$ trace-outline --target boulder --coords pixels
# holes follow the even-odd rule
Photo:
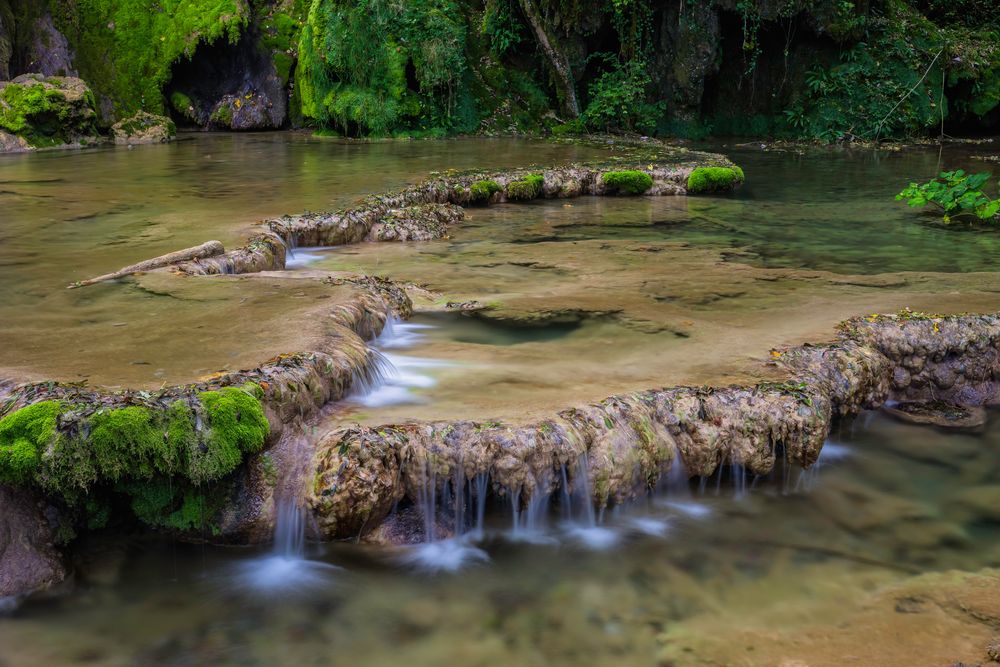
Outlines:
[[[115,145],[130,145],[168,143],[176,137],[176,127],[173,121],[166,117],[141,111],[131,117],[120,121],[112,127],[111,134]]]
[[[23,151],[23,143],[33,148],[38,148],[85,144],[99,140],[94,95],[83,80],[72,77],[45,76],[40,74],[24,74],[8,82],[0,82],[0,131],[19,137],[24,142],[10,141],[0,141],[0,147]]]
[[[11,607],[26,595],[46,590],[66,579],[67,572],[61,557],[53,544],[53,532],[43,507],[31,492],[0,485],[0,588],[0,610]]]

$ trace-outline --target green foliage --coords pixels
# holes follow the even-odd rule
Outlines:
[[[889,13],[874,17],[867,22],[866,38],[840,53],[839,61],[814,65],[804,76],[803,91],[784,113],[789,134],[827,141],[855,138],[869,139],[918,135],[939,123],[942,115],[947,113],[941,93],[946,59],[944,52],[945,42],[935,26],[901,2],[889,2]]]
[[[687,190],[689,194],[696,194],[723,191],[729,191],[744,181],[744,174],[741,168],[737,167],[700,167],[693,170],[687,179]]]
[[[58,437],[57,430],[58,417],[62,408],[58,401],[44,401],[21,409],[0,419],[0,482],[11,484],[23,484],[32,480],[39,466],[43,452]]]
[[[624,194],[629,194],[636,195],[644,193],[652,187],[653,183],[651,176],[643,171],[633,170],[626,170],[624,171],[614,171],[602,173],[602,179],[607,188],[612,191]]]
[[[941,172],[939,177],[922,184],[913,182],[896,196],[897,201],[905,200],[910,207],[937,206],[943,213],[943,220],[946,224],[958,218],[1000,222],[1000,199],[992,199],[982,189],[991,178],[990,173],[967,174],[962,170]]]
[[[486,0],[480,31],[489,38],[490,48],[495,55],[501,56],[520,44],[523,39],[521,23],[517,18],[513,0]]]
[[[462,129],[465,122],[469,120],[467,91],[460,85],[467,71],[465,51],[466,28],[455,0],[428,0],[411,3],[393,3],[389,0],[314,0],[300,38],[300,64],[297,77],[303,115],[324,124],[333,124],[348,133],[383,135],[406,129],[422,131]],[[411,88],[407,75],[407,67],[412,68],[416,86]]]
[[[225,39],[235,43],[248,20],[248,4],[239,0],[161,0],[153,5],[143,0],[77,0],[71,3],[52,3],[53,15],[76,53],[76,63],[81,75],[99,95],[110,99],[117,117],[127,117],[139,110],[163,113],[162,87],[170,80],[172,63],[181,57],[191,57],[199,44]]]
[[[538,197],[541,192],[544,181],[544,177],[540,174],[531,174],[521,180],[513,181],[507,185],[507,191],[506,195],[509,200],[516,201],[530,200]]]
[[[470,198],[472,202],[484,204],[489,202],[494,194],[502,190],[501,186],[494,180],[482,180],[471,183],[470,187]]]
[[[652,103],[647,100],[647,90],[652,82],[644,63],[638,60],[621,61],[612,59],[613,67],[599,76],[589,87],[589,102],[582,115],[583,122],[590,128],[608,131],[618,130],[651,132],[666,108],[662,102]]]

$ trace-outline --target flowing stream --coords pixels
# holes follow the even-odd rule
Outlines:
[[[771,346],[831,338],[835,322],[852,315],[910,307],[934,312],[997,311],[999,238],[993,230],[947,229],[891,200],[901,185],[945,167],[987,168],[970,157],[990,146],[875,154],[866,151],[766,152],[747,147],[722,146],[748,173],[747,187],[731,197],[551,201],[470,210],[467,220],[442,241],[296,250],[289,276],[177,280],[148,278],[66,292],[65,283],[213,237],[233,246],[261,216],[346,205],[359,196],[418,180],[434,169],[525,165],[588,157],[593,150],[511,139],[349,144],[263,134],[194,136],[172,146],[0,158],[0,338],[0,366],[8,377],[49,377],[146,388],[247,366],[310,341],[315,321],[295,318],[330,296],[307,278],[329,271],[358,271],[423,286],[412,320],[392,323],[372,345],[383,360],[378,375],[312,427],[316,434],[358,422],[374,426],[417,419],[524,420],[619,392],[656,386],[753,381],[768,377],[760,362]],[[540,491],[523,498],[518,488],[490,494],[490,477],[440,479],[429,469],[419,498],[401,501],[392,514],[422,528],[401,546],[308,542],[308,518],[293,497],[280,501],[274,545],[249,548],[186,544],[155,536],[99,535],[79,545],[74,592],[31,602],[0,620],[0,666],[105,665],[613,665],[843,665],[845,637],[864,637],[869,664],[904,667],[892,651],[906,641],[926,641],[927,665],[955,664],[954,645],[918,623],[931,618],[944,633],[960,636],[968,627],[933,608],[935,573],[1000,567],[1000,416],[978,432],[944,432],[867,413],[840,423],[812,470],[780,466],[765,479],[728,465],[711,478],[688,480],[677,465],[654,493],[630,506],[595,512],[584,459],[533,483]]]
[[[873,588],[906,582],[916,573],[1000,565],[999,518],[986,499],[1000,492],[1000,420],[994,418],[984,433],[944,433],[869,414],[844,425],[813,470],[779,469],[768,479],[749,480],[746,492],[731,480],[731,471],[704,484],[671,481],[646,501],[599,518],[559,492],[546,503],[513,511],[509,502],[477,503],[483,482],[473,479],[460,494],[427,494],[413,511],[426,511],[449,534],[456,512],[466,533],[395,550],[350,544],[302,545],[293,520],[283,524],[277,547],[259,551],[143,541],[133,543],[113,575],[94,582],[84,569],[75,595],[28,604],[16,616],[0,620],[0,642],[9,665],[59,665],[90,661],[112,665],[252,664],[269,665],[319,664],[334,651],[340,661],[392,665],[404,655],[417,664],[605,664],[645,665],[690,643],[705,657],[719,661],[739,659],[749,645],[763,651],[771,641],[812,665],[837,665],[820,644],[796,648],[792,638],[849,610]],[[580,539],[578,532],[597,527],[614,540]],[[880,623],[905,623],[913,617],[890,611]],[[315,565],[303,571],[302,548]],[[705,623],[728,631],[705,635]],[[427,488],[445,488],[429,478]]]

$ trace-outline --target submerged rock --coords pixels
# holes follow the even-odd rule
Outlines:
[[[86,83],[77,78],[52,76],[48,77],[38,74],[25,74],[7,82],[0,82],[0,132],[19,137],[20,141],[0,140],[0,149],[22,150],[25,144],[32,148],[43,148],[67,145],[82,145],[99,141],[97,126],[97,114],[93,95]]]
[[[50,523],[36,495],[28,490],[18,489],[0,484],[0,578],[0,612],[17,604],[19,597],[46,590],[63,581],[67,575],[67,570],[61,557],[54,545],[54,534]]]
[[[979,429],[985,425],[987,417],[985,408],[978,406],[963,406],[940,402],[901,402],[883,407],[884,411],[895,418],[905,422],[922,425],[931,425],[945,428],[960,429]]]
[[[120,121],[111,128],[111,133],[114,143],[120,145],[152,144],[166,143],[174,139],[176,135],[176,126],[169,118],[141,111],[129,118]]]

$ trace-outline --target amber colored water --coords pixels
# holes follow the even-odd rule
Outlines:
[[[939,165],[976,167],[968,151],[919,150],[890,154],[818,152],[803,156],[724,146],[749,174],[746,188],[730,198],[593,199],[476,209],[449,239],[424,244],[368,245],[324,251],[317,261],[285,278],[151,279],[67,292],[64,283],[212,237],[231,245],[260,217],[345,204],[362,194],[412,182],[434,169],[562,161],[586,152],[532,142],[482,140],[354,145],[319,142],[294,135],[196,136],[168,147],[0,158],[0,367],[113,384],[160,382],[238,365],[315,335],[290,315],[313,312],[328,296],[309,282],[310,271],[359,270],[424,285],[415,320],[423,337],[395,354],[440,362],[420,370],[432,382],[407,388],[416,402],[345,406],[328,424],[456,417],[519,419],[638,387],[758,378],[769,346],[824,338],[844,316],[905,306],[938,311],[999,310],[994,230],[947,229],[891,200],[902,182],[932,175]],[[310,567],[261,549],[211,547],[143,537],[93,536],[78,549],[76,588],[66,596],[30,602],[0,623],[0,666],[70,665],[614,665],[812,667],[976,664],[991,630],[970,617],[936,612],[932,593],[909,593],[918,574],[1000,567],[1000,525],[990,499],[1000,498],[1000,423],[994,416],[983,433],[946,433],[867,414],[838,426],[814,470],[781,469],[757,481],[733,474],[677,485],[598,519],[613,541],[601,550],[580,541],[580,517],[565,525],[557,502],[533,542],[510,534],[510,508],[500,499],[488,508],[485,537],[471,545],[486,554],[449,574],[415,569],[405,551],[352,544],[307,545]],[[488,307],[476,320],[446,307],[448,301],[476,301]],[[287,578],[262,588],[259,574],[288,566]]]

